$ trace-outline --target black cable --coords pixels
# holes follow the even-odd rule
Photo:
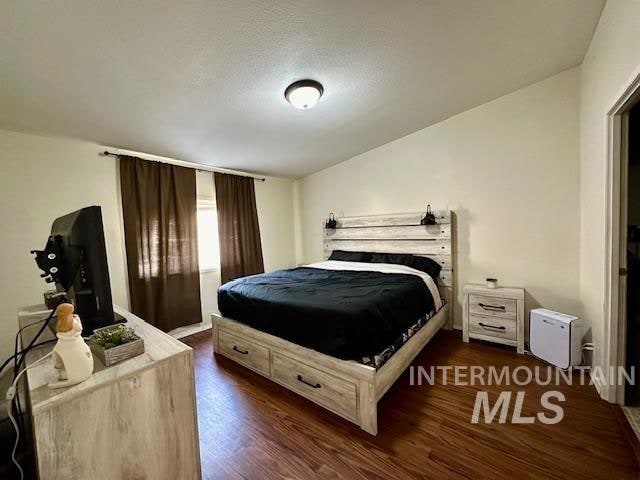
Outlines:
[[[24,353],[20,356],[18,361],[18,356],[14,357],[14,380],[16,379],[28,352],[32,349],[37,340],[48,326],[50,321],[54,316],[56,309],[52,309],[50,313],[43,323],[39,330],[30,342],[28,346],[24,349]],[[15,401],[12,405],[16,407],[16,412],[19,416],[20,420],[19,424],[21,432],[21,437],[25,437],[24,433],[25,429],[24,422],[22,415],[22,408],[18,394],[16,394]],[[16,338],[16,348],[17,346],[17,336]]]
[[[30,327],[39,323],[46,321],[47,319],[45,318],[34,323],[20,328],[16,334],[14,346],[14,355],[10,356],[0,367],[0,372],[2,372],[7,365],[18,355],[22,353],[22,351],[18,352],[16,351],[17,349],[17,340],[21,332],[28,327]]]
[[[19,373],[28,352],[35,347],[56,341],[56,339],[54,339],[36,344],[36,342],[48,326],[50,321],[54,317],[57,307],[62,303],[68,300],[65,294],[59,298],[56,305],[44,320],[40,320],[28,325],[21,327],[16,334],[14,342],[14,355],[5,361],[0,368],[0,373],[12,359],[14,362],[14,371],[13,380],[15,381]],[[24,416],[22,410],[19,394],[19,385],[16,385],[16,394],[11,403],[12,412],[18,421],[16,423],[19,431],[20,439],[24,442],[26,437],[25,432]],[[42,326],[28,344],[22,351],[18,352],[18,339],[21,333],[25,328],[34,326],[42,322]]]
[[[18,427],[18,438],[23,437],[22,433],[25,431],[22,413],[22,409],[19,398],[19,395],[17,395],[18,388],[15,396],[10,406],[12,410],[13,416],[17,419],[16,424]],[[18,357],[18,341],[20,337],[20,334],[25,327],[21,327],[16,334],[14,340],[14,381],[16,373]],[[17,448],[21,448],[19,444]]]
[[[24,416],[22,408],[22,404],[20,398],[20,391],[19,386],[16,390],[16,394],[15,399],[17,412],[13,412],[19,416],[16,417],[19,423],[21,431],[20,441],[22,446],[24,446],[27,437],[25,433],[26,432]],[[31,350],[33,350],[40,346],[57,342],[57,338],[44,341],[34,345]],[[26,352],[23,353],[26,355]]]
[[[24,351],[18,351],[18,340],[22,331],[27,328],[37,324],[43,322],[47,321],[47,318],[35,322],[32,324],[21,327],[18,331],[15,336],[14,345],[14,355],[5,361],[0,368],[1,373],[11,360],[14,360],[14,370],[16,367],[16,360],[19,355],[24,353]],[[24,429],[24,421],[22,415],[22,409],[21,404],[19,398],[18,398],[15,404],[12,404],[13,412],[16,417],[20,419],[20,426],[23,431]]]
[[[19,439],[20,439],[18,447],[19,451],[27,445],[27,436],[26,434],[27,430],[25,426],[25,415],[22,408],[20,397],[20,385],[17,383],[16,388],[15,397],[11,403],[11,407],[13,410],[13,414],[16,420],[16,425],[18,426],[20,433]],[[57,341],[57,339],[51,339],[36,344],[31,347],[32,350],[41,346],[53,343]],[[28,349],[25,349],[17,353],[19,355],[23,355],[27,353]],[[8,419],[8,417],[0,421],[1,422]]]
[[[17,377],[28,352],[36,346],[36,342],[48,326],[50,321],[54,316],[58,306],[63,303],[69,301],[65,294],[59,297],[56,305],[44,320],[40,320],[28,325],[26,325],[19,329],[16,335],[14,343],[14,355],[4,363],[0,369],[0,373],[13,358],[14,364],[14,382]],[[22,443],[26,437],[24,419],[19,393],[19,388],[16,388],[16,395],[11,403],[11,407],[16,418],[20,420],[16,422],[18,427]],[[19,334],[26,328],[42,322],[41,327],[26,347],[21,352],[17,352]],[[43,342],[37,345],[41,345],[57,340],[53,339],[49,341]]]
[[[22,327],[16,334],[14,345],[14,354],[13,358],[14,364],[14,374],[13,376],[14,382],[17,377],[28,352],[33,348],[37,340],[48,326],[50,321],[54,316],[57,306],[55,307],[43,321],[42,320],[29,325],[27,326],[32,326],[42,322],[42,326],[41,327],[32,339],[26,348],[24,348],[20,354],[17,351],[18,338],[19,334],[26,326]],[[16,394],[16,396],[12,402],[11,407],[16,417],[20,419],[17,423],[21,436],[23,438],[25,429],[23,416],[22,415],[22,407],[19,399],[19,395]],[[58,304],[62,303],[62,298]]]
[[[33,345],[32,349],[35,348],[39,347],[43,345],[55,342],[58,339],[51,339],[39,343],[34,345]],[[0,368],[0,373],[13,359],[14,361],[14,355],[10,357],[4,362]],[[27,353],[27,349],[25,349],[18,352],[17,353],[18,356]]]
[[[16,396],[13,404],[12,405],[13,412],[19,423],[19,428],[21,433],[24,433],[25,430],[24,417],[22,414],[22,407],[19,394],[19,388],[16,392]],[[14,341],[14,377],[17,366],[18,352],[18,341],[23,330],[39,323],[44,322],[48,325],[48,321],[52,318],[51,315],[49,317],[38,321],[28,325],[21,327],[16,334]],[[25,438],[25,434],[20,436],[21,439]]]
[[[35,322],[32,324],[26,325],[20,328],[17,332],[14,339],[14,356],[11,358],[16,358],[18,354],[18,341],[23,330],[39,323],[44,322],[48,320],[46,317],[45,319],[39,320]],[[2,369],[6,364],[7,363],[4,363]],[[14,369],[15,367],[15,360],[14,362]]]
[[[49,315],[44,321],[42,326],[33,338],[27,347],[23,350],[24,354],[20,356],[18,361],[16,356],[14,359],[14,381],[17,376],[28,352],[33,346],[37,340],[44,331],[48,326],[50,321],[53,317],[56,309],[52,309]]]

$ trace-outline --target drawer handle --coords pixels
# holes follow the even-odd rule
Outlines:
[[[244,350],[240,350],[236,345],[234,345],[233,350],[239,353],[244,355],[248,355],[249,354],[248,350],[242,351]]]
[[[503,331],[507,329],[503,326],[496,326],[485,324],[481,322],[480,321],[479,325],[484,328],[487,329],[501,330]]]
[[[486,310],[497,311],[505,311],[505,306],[494,305],[490,305],[481,303],[479,303],[479,306],[482,308]]]
[[[297,378],[298,381],[303,383],[315,389],[321,388],[321,385],[318,383],[314,384],[307,381],[303,379],[304,378],[300,375],[298,375]]]

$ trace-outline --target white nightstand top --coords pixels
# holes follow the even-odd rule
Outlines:
[[[466,284],[464,287],[464,293],[474,293],[486,296],[524,300],[524,288],[514,287],[499,287],[494,289],[488,288],[482,284]]]

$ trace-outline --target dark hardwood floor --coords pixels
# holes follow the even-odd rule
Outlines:
[[[197,398],[203,479],[249,478],[325,479],[484,478],[564,478],[568,479],[597,478],[615,479],[638,478],[635,455],[616,416],[616,407],[600,400],[592,386],[563,385],[556,389],[565,393],[564,420],[557,425],[533,424],[470,424],[477,390],[487,390],[494,401],[502,390],[527,390],[522,415],[535,415],[540,409],[540,396],[549,387],[533,386],[456,386],[439,381],[436,385],[410,386],[407,371],[379,403],[379,434],[375,437],[306,400],[220,356],[213,357],[210,332],[204,332],[183,340],[195,349]],[[463,344],[460,332],[439,333],[414,361],[413,365],[477,365],[492,366],[543,365],[536,360],[496,346],[478,343]]]

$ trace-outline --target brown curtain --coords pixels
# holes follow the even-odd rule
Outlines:
[[[252,178],[221,173],[214,173],[218,220],[221,274],[221,283],[240,277],[264,272],[263,258],[256,205],[254,182]]]
[[[127,261],[132,312],[163,331],[167,331],[182,326],[202,322],[197,240],[196,170],[127,156],[120,156],[120,175]]]

